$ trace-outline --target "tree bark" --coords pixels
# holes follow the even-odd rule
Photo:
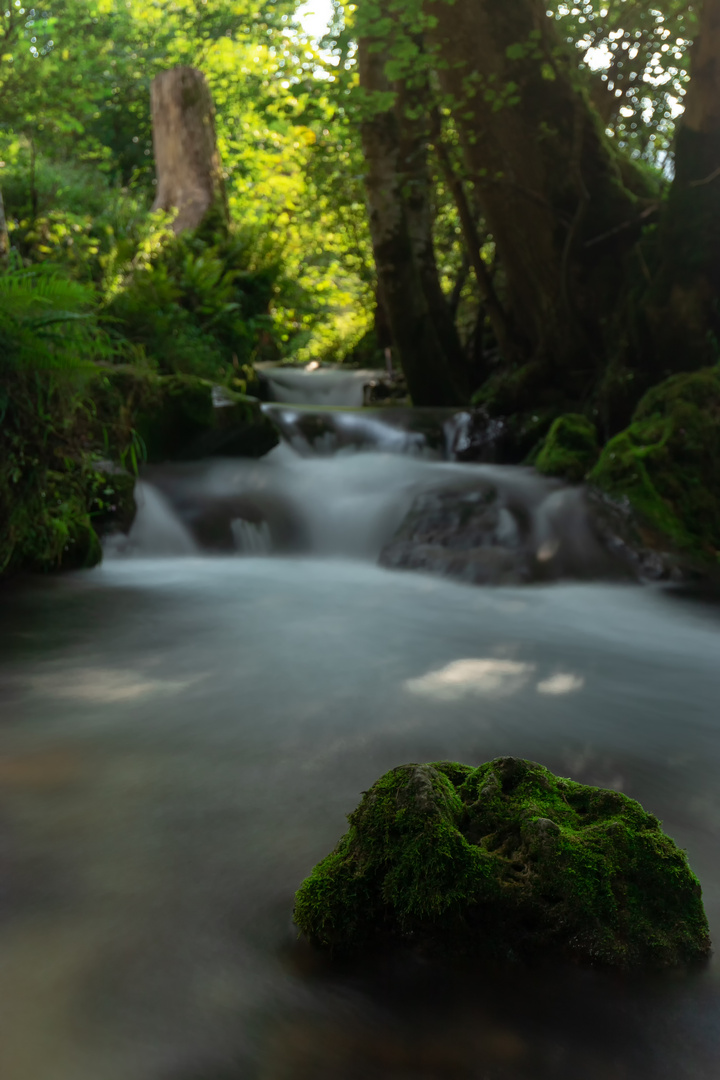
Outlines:
[[[582,90],[574,63],[566,58],[543,0],[455,0],[427,0],[424,12],[432,17],[427,39],[441,61],[436,67],[442,88],[451,99],[467,166],[506,275],[509,306],[513,322],[522,328],[528,342],[528,356],[551,366],[572,397],[581,394],[590,384],[605,354],[604,330],[608,312],[616,306],[624,284],[616,266],[619,247],[630,239],[619,232],[608,262],[584,247],[587,241],[638,215],[638,194],[628,189],[598,116]],[[637,191],[647,195],[642,180],[636,179]]]
[[[382,301],[390,324],[395,350],[404,372],[415,405],[454,405],[468,400],[469,388],[457,334],[439,283],[432,241],[425,144],[404,120],[407,103],[402,89],[394,105],[382,111],[372,111],[362,124],[362,142],[367,165],[366,185],[370,214],[370,229]],[[385,54],[374,49],[372,39],[360,38],[358,53],[361,86],[370,93],[391,93],[393,89],[385,74]]]
[[[442,136],[442,129],[438,110],[434,109],[432,141],[440,167],[457,209],[467,256],[475,275],[481,302],[490,321],[502,355],[508,360],[515,360],[520,353],[512,334],[507,316],[498,298],[489,272],[482,258],[482,244],[473,212],[462,180],[455,170],[450,154]]]
[[[214,211],[222,224],[227,224],[227,206],[215,133],[213,101],[204,74],[194,68],[181,66],[163,72],[154,78],[151,87],[151,104],[154,148],[158,187],[152,210],[178,210],[173,225],[175,233],[195,229]]]
[[[665,217],[661,227],[663,260],[658,280],[652,291],[648,314],[654,333],[657,352],[661,358],[666,372],[695,367],[716,361],[720,334],[720,0],[705,0],[700,10],[699,29],[691,54],[691,80],[685,100],[685,111],[677,130],[675,146],[675,173]]]
[[[395,83],[396,99],[394,108],[399,136],[399,178],[414,258],[417,266],[426,305],[442,350],[443,363],[448,369],[452,383],[461,400],[467,400],[472,389],[469,379],[469,370],[449,303],[442,289],[436,258],[433,234],[434,215],[433,200],[433,188],[428,165],[429,127],[429,89],[425,79],[415,79],[412,86],[402,80]]]

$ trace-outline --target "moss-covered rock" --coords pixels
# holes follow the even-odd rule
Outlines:
[[[120,454],[133,437],[138,437],[146,459],[150,463],[172,460],[187,460],[214,455],[259,457],[277,445],[278,435],[270,421],[264,415],[257,400],[223,387],[221,396],[211,381],[191,375],[159,375],[144,368],[118,367],[104,372],[95,392],[100,422],[112,433],[112,440]]]
[[[580,482],[596,462],[599,451],[597,431],[595,425],[586,417],[581,414],[567,413],[557,418],[553,423],[534,461],[535,467],[541,472],[547,475],[562,477],[572,482]]]
[[[524,462],[535,452],[554,420],[568,408],[569,403],[554,387],[552,375],[543,364],[533,362],[522,366],[505,368],[490,376],[473,396],[471,400],[473,406],[486,413],[491,420],[502,423],[502,434],[497,440],[496,460],[500,463],[513,464]]]
[[[649,391],[640,401],[629,427],[609,441],[589,477],[590,482],[614,498],[627,499],[646,528],[649,546],[667,543],[696,563],[716,566],[720,549],[720,366],[691,373],[673,376]]]
[[[546,955],[623,968],[667,966],[703,958],[709,954],[708,928],[699,885],[683,853],[662,831],[659,821],[626,795],[561,779],[534,762],[504,757],[475,768],[450,762],[400,766],[378,779],[349,818],[350,828],[331,854],[319,863],[297,892],[294,917],[299,930],[313,943],[343,954],[390,943],[409,943],[433,951],[513,958]]]

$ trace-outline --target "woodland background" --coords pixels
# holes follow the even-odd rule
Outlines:
[[[614,498],[628,498],[650,526],[712,564],[720,541],[720,498],[712,489],[717,446],[720,204],[720,2],[538,3],[534,0],[362,0],[356,5],[336,2],[327,35],[318,43],[302,32],[293,0],[50,0],[40,7],[9,0],[0,15],[0,443],[0,568],[84,565],[97,560],[99,522],[117,512],[122,485],[105,463],[134,472],[148,453],[140,415],[165,379],[206,380],[242,397],[255,388],[254,364],[262,360],[344,362],[380,367],[390,347],[416,405],[473,406],[507,421],[514,433],[512,460],[528,460],[577,480],[589,475]],[[175,236],[172,213],[152,211],[155,183],[149,85],[157,74],[180,64],[202,70],[212,93],[228,217]]]

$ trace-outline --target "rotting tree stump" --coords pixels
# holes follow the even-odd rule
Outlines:
[[[186,66],[179,66],[156,75],[151,86],[151,105],[154,149],[157,177],[157,191],[152,210],[178,210],[172,226],[176,234],[197,228],[212,210],[218,210],[222,220],[227,220],[227,206],[215,131],[213,101],[206,79],[199,70]]]

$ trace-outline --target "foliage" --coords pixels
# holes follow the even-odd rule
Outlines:
[[[3,392],[0,425],[0,572],[20,568],[43,570],[92,565],[100,559],[100,545],[90,517],[95,512],[104,513],[113,500],[114,487],[97,472],[83,446],[81,433],[87,419],[87,402],[83,380],[71,371],[26,370],[10,367],[4,359],[2,365]]]
[[[447,762],[401,766],[382,776],[364,796],[358,808],[349,816],[350,828],[332,853],[318,865],[296,894],[295,922],[314,944],[345,952],[392,943],[410,943],[423,949],[518,958],[542,954],[621,968],[667,966],[708,956],[709,940],[700,887],[683,854],[661,830],[659,821],[626,795],[557,778],[541,765],[519,759],[501,757],[477,768]]]
[[[68,278],[53,267],[17,268],[0,275],[0,350],[5,364],[20,368],[48,369],[57,368],[77,368],[110,355],[110,348],[98,325],[94,289]]]
[[[262,354],[264,341],[267,359],[274,358],[272,347],[273,322],[269,310],[281,273],[280,261],[270,250],[263,255],[254,235],[247,230],[222,237],[183,234],[176,238],[169,235],[144,258],[137,258],[125,277],[118,280],[103,314],[129,357],[140,355],[165,373],[184,372],[225,381],[233,376],[239,384],[242,371]],[[248,374],[241,388],[246,389]]]
[[[100,473],[87,447],[87,435],[94,413],[88,387],[96,362],[111,355],[107,339],[98,327],[93,289],[69,279],[51,267],[15,268],[0,274],[0,573],[10,568],[49,570],[61,567],[93,565],[101,556],[94,518],[110,519],[117,511],[126,518],[133,495],[122,482]]]
[[[323,68],[315,49],[293,26],[293,1],[254,3],[247,0],[211,0],[200,7],[192,0],[52,0],[45,9],[0,14],[3,59],[0,74],[0,171],[12,241],[25,258],[61,258],[80,276],[90,276],[99,284],[133,259],[132,245],[142,243],[154,181],[149,103],[149,84],[156,72],[183,62],[199,66],[207,77],[216,104],[218,140],[233,221],[262,239],[261,247],[283,261],[285,286],[272,294],[272,334],[278,354],[306,360],[353,344],[367,328],[370,309],[368,244],[361,184],[362,165],[355,153],[354,206],[350,221],[326,185],[327,178],[311,167],[319,142],[342,160],[341,143],[356,149],[354,137],[336,116],[335,102],[327,95],[331,80],[314,77]]]
[[[583,0],[577,4],[557,0],[549,6],[572,47],[577,50],[589,79],[595,101],[611,135],[617,139],[620,147],[651,162],[666,165],[673,137],[675,119],[680,114],[689,79],[689,50],[697,28],[697,15],[694,7],[683,0],[662,0],[651,4],[643,2],[607,3],[603,0]]]

